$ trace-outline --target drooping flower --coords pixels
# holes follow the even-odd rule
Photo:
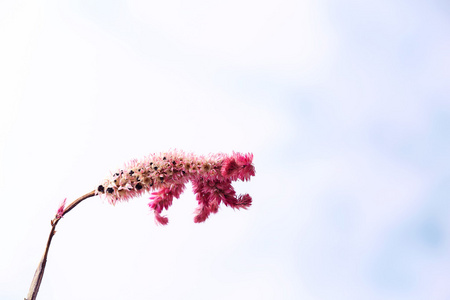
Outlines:
[[[230,155],[220,153],[207,156],[197,156],[191,153],[185,153],[181,151],[170,151],[164,153],[152,154],[142,160],[131,160],[125,167],[114,172],[97,187],[96,194],[103,195],[110,203],[114,204],[118,201],[126,201],[134,197],[140,196],[144,193],[152,191],[149,206],[155,215],[155,220],[160,224],[164,225],[168,224],[168,218],[161,215],[162,211],[168,209],[172,204],[174,198],[179,198],[184,189],[187,182],[191,181],[199,205],[194,219],[196,223],[205,221],[211,213],[217,212],[221,203],[237,209],[250,207],[252,200],[248,194],[237,196],[231,184],[235,180],[249,181],[250,177],[255,175],[255,169],[252,163],[253,153],[243,154],[234,152]]]

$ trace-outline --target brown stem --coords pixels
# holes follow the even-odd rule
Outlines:
[[[37,296],[43,276],[47,260],[48,253],[51,242],[54,235],[56,231],[55,230],[57,224],[62,217],[71,210],[82,201],[95,195],[95,191],[91,191],[77,199],[67,206],[64,210],[61,216],[57,216],[51,221],[52,227],[51,231],[49,235],[47,243],[44,254],[36,270],[27,296],[24,300],[35,300]]]

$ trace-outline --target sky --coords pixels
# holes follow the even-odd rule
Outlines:
[[[199,154],[236,151],[253,153],[256,176],[249,182],[233,184],[238,193],[250,193],[254,203],[248,211],[237,211],[224,207],[202,224],[193,223],[196,202],[190,186],[167,212],[170,222],[166,227],[156,225],[147,205],[149,195],[112,206],[96,196],[83,202],[61,220],[54,237],[38,299],[294,299],[317,300],[361,299],[450,299],[450,84],[450,5],[445,1],[270,0],[208,1],[77,0],[0,1],[0,270],[0,299],[24,299],[44,249],[53,216],[64,197],[70,202],[95,188],[107,175],[130,160],[174,148]]]

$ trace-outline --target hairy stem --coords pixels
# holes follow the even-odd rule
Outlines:
[[[86,199],[91,197],[95,195],[95,191],[92,191],[80,197],[67,206],[64,210],[61,216],[56,216],[51,222],[52,228],[50,232],[44,254],[35,272],[27,297],[25,300],[35,300],[37,296],[43,276],[47,260],[48,253],[51,242],[54,235],[56,231],[55,230],[56,226],[61,218],[81,202]]]

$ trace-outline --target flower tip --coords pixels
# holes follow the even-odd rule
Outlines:
[[[196,213],[197,213],[195,217],[194,218],[194,223],[201,223],[203,222],[209,217],[210,213],[209,209],[203,206],[204,207],[197,208]]]
[[[65,206],[67,198],[65,198],[60,205],[57,211],[57,215],[56,213],[57,218],[62,218],[62,217],[64,213]]]
[[[253,159],[253,154],[250,153],[246,154],[237,153],[233,153],[233,156],[229,157],[225,159],[222,165],[221,172],[222,176],[227,177],[233,180],[241,179],[242,181],[246,181],[250,180],[250,177],[255,176],[255,169],[252,163]]]
[[[194,223],[202,223],[207,219],[202,216],[197,215],[197,216],[194,217]]]
[[[251,206],[252,202],[252,199],[250,195],[248,194],[244,194],[246,195],[240,195],[237,200],[238,200],[237,203],[238,208],[242,208],[246,209]]]
[[[169,221],[168,218],[157,213],[155,213],[155,220],[157,224],[162,225],[167,225]]]

